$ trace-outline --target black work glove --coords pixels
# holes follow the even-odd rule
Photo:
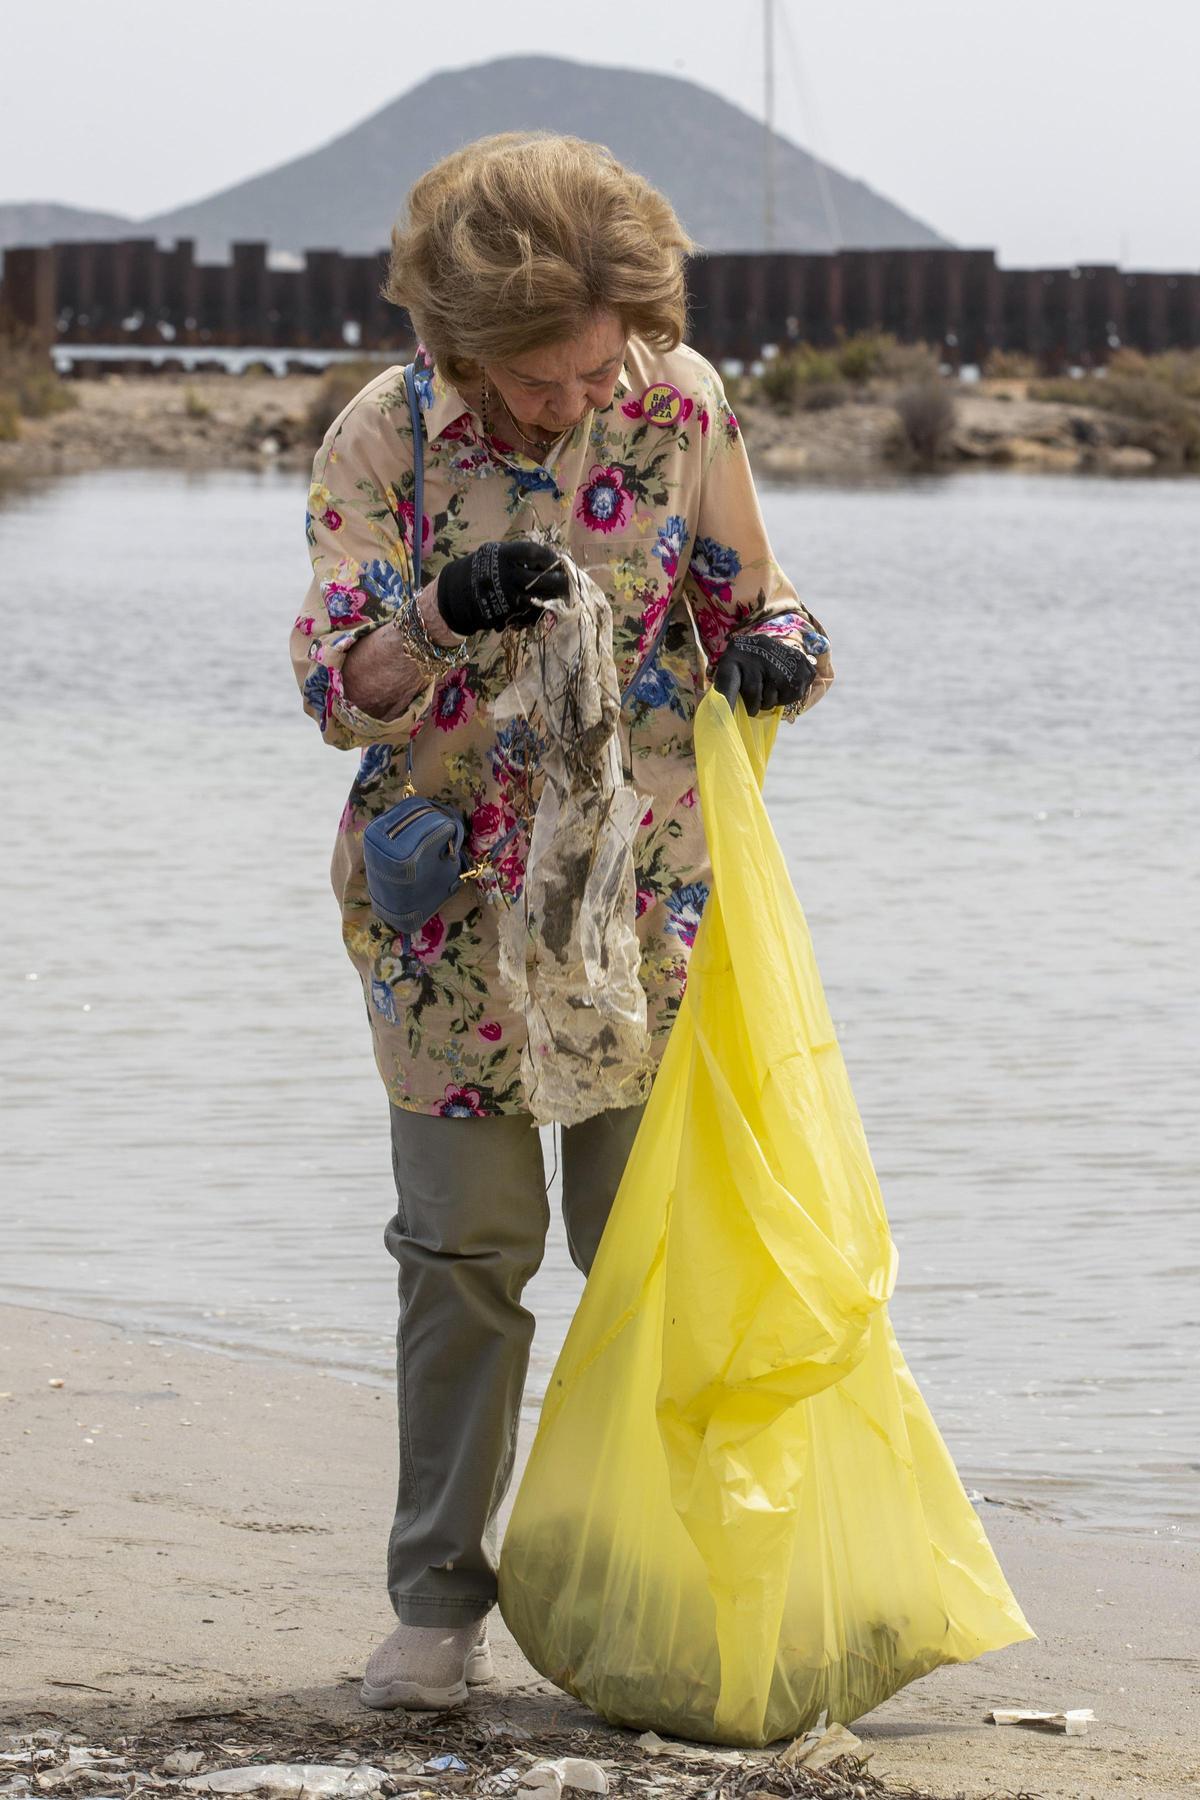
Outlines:
[[[568,595],[568,572],[559,565],[559,554],[549,546],[526,538],[501,542],[487,541],[470,554],[446,563],[438,574],[437,603],[442,618],[451,630],[464,637],[483,631],[497,631],[510,625],[528,626],[541,617],[541,608],[533,603],[533,596],[543,600]]]
[[[739,692],[750,716],[756,716],[760,710],[795,704],[805,697],[813,676],[812,666],[802,652],[773,635],[753,632],[738,635],[732,638],[717,664],[713,684],[734,710]]]

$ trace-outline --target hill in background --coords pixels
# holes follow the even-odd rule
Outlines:
[[[439,157],[475,137],[503,130],[543,127],[598,140],[669,195],[689,232],[708,250],[754,250],[764,245],[763,204],[764,147],[762,122],[713,92],[678,77],[582,64],[551,57],[517,56],[432,76],[358,125],[315,151],[193,203],[132,222],[69,208],[20,208],[28,232],[35,210],[60,215],[47,235],[14,237],[8,216],[14,209],[0,206],[0,243],[50,241],[52,237],[132,235],[195,239],[202,260],[223,260],[233,240],[262,240],[277,252],[324,248],[366,253],[384,248],[404,194],[419,174]],[[776,248],[815,251],[844,247],[921,247],[947,244],[933,229],[859,181],[846,177],[778,134],[775,141]],[[72,216],[104,226],[62,229]]]
[[[12,245],[35,245],[67,240],[100,240],[135,235],[139,228],[134,220],[121,215],[85,209],[53,202],[31,201],[0,204],[0,251]]]

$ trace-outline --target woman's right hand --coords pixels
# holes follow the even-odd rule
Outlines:
[[[565,597],[569,590],[567,573],[556,550],[530,539],[485,542],[472,553],[445,564],[437,577],[437,605],[444,622],[461,637],[535,623],[542,613],[535,600]]]

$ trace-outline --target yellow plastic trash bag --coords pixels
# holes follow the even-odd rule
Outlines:
[[[926,1671],[1032,1636],[899,1350],[886,1313],[897,1257],[802,914],[759,792],[776,722],[750,719],[711,693],[695,717],[700,796],[715,877],[694,948],[688,986],[592,1273],[552,1379],[501,1557],[500,1602],[505,1620],[534,1668],[611,1721],[707,1741],[754,1746],[812,1728],[821,1712],[846,1725]]]

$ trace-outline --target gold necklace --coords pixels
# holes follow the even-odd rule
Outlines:
[[[525,432],[506,404],[505,410],[513,427],[526,446],[529,453],[541,461],[552,445],[563,433],[546,437],[544,442],[539,443]],[[489,386],[486,374],[481,372],[481,419],[486,437],[490,438],[492,434],[489,403]]]

